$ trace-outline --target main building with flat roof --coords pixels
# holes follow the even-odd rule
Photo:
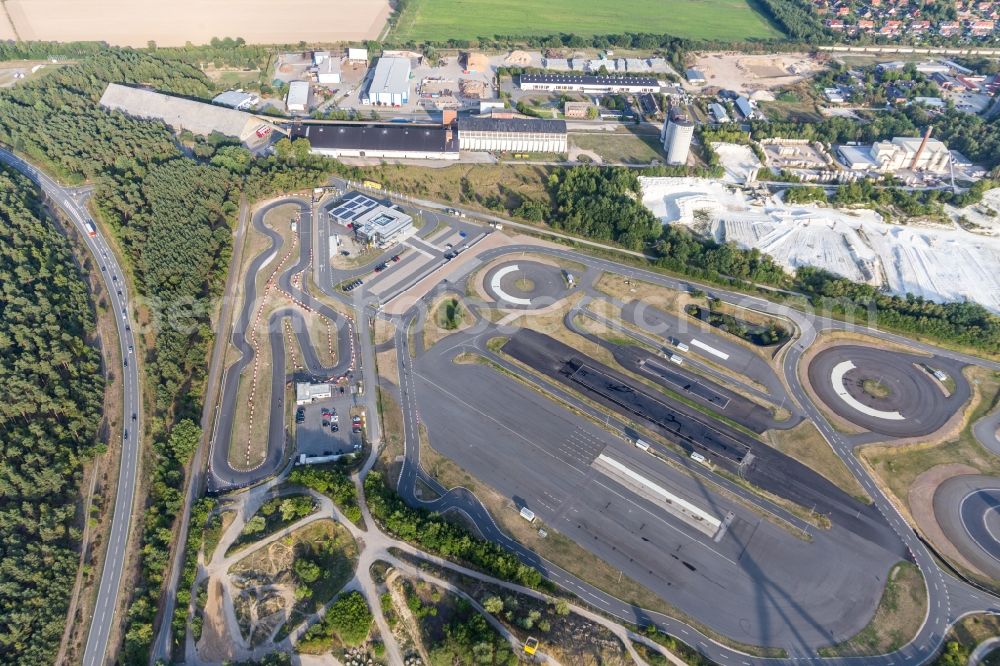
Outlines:
[[[333,157],[367,157],[397,159],[442,159],[457,160],[459,156],[459,141],[453,128],[436,125],[400,124],[372,124],[302,124],[292,128],[290,135],[292,139],[303,137],[309,140],[313,152]]]
[[[329,210],[330,219],[344,225],[350,224],[357,238],[362,242],[380,247],[384,247],[403,240],[415,232],[411,216],[397,208],[372,198],[360,192],[355,191],[348,194]]]

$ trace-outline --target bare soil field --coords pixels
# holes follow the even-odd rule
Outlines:
[[[56,41],[99,40],[122,46],[146,46],[151,39],[161,46],[184,46],[186,42],[206,44],[214,37],[241,37],[249,43],[278,44],[295,44],[301,41],[326,43],[338,41],[358,41],[378,38],[390,11],[388,0],[286,0],[278,6],[267,0],[180,0],[179,4],[147,0],[5,0],[6,16],[0,15],[0,39],[13,38],[15,32],[22,40],[52,40]]]
[[[743,92],[751,92],[755,90],[768,89],[795,83],[817,72],[822,66],[806,54],[762,55],[749,55],[733,53],[708,53],[699,55],[694,66],[705,74],[708,85]]]

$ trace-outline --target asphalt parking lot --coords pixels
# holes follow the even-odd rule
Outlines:
[[[413,363],[421,413],[433,448],[520,506],[531,508],[540,520],[675,605],[722,632],[749,643],[796,646],[829,642],[854,633],[866,624],[880,596],[885,574],[897,556],[843,529],[819,532],[812,542],[801,541],[743,506],[710,492],[699,481],[673,469],[514,380],[479,364],[454,364],[444,353],[433,349]],[[719,543],[597,469],[593,460],[603,452],[722,519],[730,510],[736,517]]]
[[[353,398],[345,387],[345,394],[339,394],[339,387],[334,387],[334,397],[297,407],[296,411],[303,410],[304,418],[300,423],[296,415],[295,435],[296,453],[311,456],[336,455],[350,453],[363,443],[360,434],[352,434],[350,410],[353,404]],[[334,424],[333,414],[324,415],[322,410],[329,410],[336,414],[337,420]],[[335,424],[340,428],[334,433],[331,428]]]
[[[637,418],[667,439],[690,451],[696,451],[738,474],[758,487],[829,517],[832,522],[899,555],[903,554],[902,544],[887,530],[884,519],[874,506],[863,504],[805,465],[756,439],[661,393],[655,396],[626,376],[584,355],[548,336],[522,328],[503,346],[503,351],[538,371],[575,389],[631,419]],[[583,373],[578,372],[581,367],[588,369]]]

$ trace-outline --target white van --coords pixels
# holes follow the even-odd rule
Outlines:
[[[642,440],[638,438],[635,442],[636,447],[643,451],[650,451],[650,445]]]
[[[677,341],[676,346],[677,350],[681,352],[688,352],[689,350],[689,345],[683,342]]]
[[[671,354],[669,360],[674,363],[678,365],[682,365],[683,363],[683,358],[675,354]]]
[[[689,457],[696,462],[703,464],[707,464],[708,462],[707,458],[701,454],[697,452],[692,452]]]

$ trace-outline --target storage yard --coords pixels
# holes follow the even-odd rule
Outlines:
[[[811,206],[789,206],[776,199],[752,203],[744,193],[721,183],[699,179],[642,178],[644,204],[665,223],[679,223],[713,235],[717,240],[734,242],[743,247],[755,247],[768,254],[789,270],[808,265],[826,269],[853,280],[886,287],[893,293],[903,295],[909,293],[937,301],[975,300],[994,312],[1000,312],[1000,280],[995,267],[1000,264],[1000,239],[980,236],[960,229],[886,224],[878,213],[868,210],[841,210]]]

